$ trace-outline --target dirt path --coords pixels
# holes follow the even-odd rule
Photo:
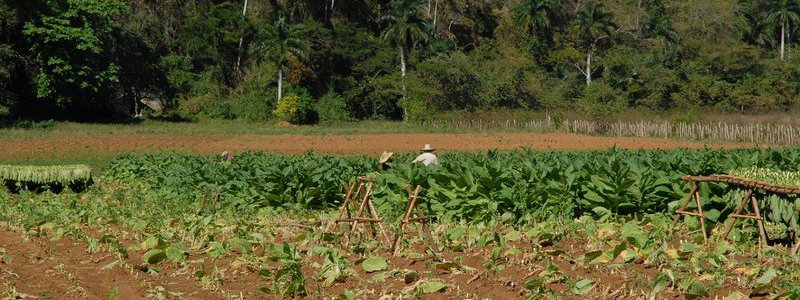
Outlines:
[[[398,152],[415,151],[425,144],[431,144],[442,151],[453,150],[471,151],[493,149],[510,149],[524,147],[546,150],[565,150],[606,149],[614,146],[621,148],[666,149],[683,147],[696,149],[708,146],[714,148],[732,148],[753,146],[748,144],[732,143],[709,143],[693,141],[682,141],[654,138],[612,137],[590,136],[560,133],[471,133],[467,134],[382,134],[360,135],[232,135],[210,134],[119,134],[107,136],[88,137],[66,136],[62,135],[33,140],[0,140],[0,161],[7,160],[44,159],[52,158],[93,156],[105,154],[110,155],[132,151],[157,150],[185,150],[203,154],[218,153],[224,150],[242,151],[247,150],[273,151],[290,154],[299,154],[311,150],[337,154],[366,154],[371,155],[387,150]]]

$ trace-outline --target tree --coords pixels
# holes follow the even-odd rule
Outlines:
[[[574,20],[574,25],[578,32],[579,40],[586,44],[587,50],[585,70],[578,69],[585,75],[587,87],[592,84],[592,71],[591,67],[592,59],[594,53],[597,45],[600,41],[608,38],[613,33],[614,29],[613,17],[610,13],[606,12],[602,4],[593,3],[577,13]]]
[[[427,41],[428,35],[428,25],[420,14],[422,2],[415,0],[410,1],[394,0],[391,4],[392,9],[384,16],[379,19],[383,22],[388,24],[382,35],[384,39],[389,41],[399,52],[400,59],[401,79],[405,78],[407,70],[406,66],[407,62],[407,51],[415,46],[418,41]],[[405,85],[403,85],[403,99],[406,99]],[[404,107],[404,120],[407,119],[407,112]]]
[[[769,13],[767,17],[767,22],[771,24],[774,28],[780,26],[780,35],[781,33],[780,42],[780,61],[783,62],[784,58],[786,30],[786,27],[791,25],[800,23],[800,4],[798,4],[797,0],[772,0]]]
[[[289,56],[292,55],[301,60],[305,60],[308,56],[309,47],[303,38],[305,31],[303,24],[288,24],[285,18],[282,14],[278,16],[273,25],[268,27],[261,32],[262,37],[256,45],[255,50],[260,57],[271,61],[275,64],[278,70],[278,84],[277,99],[278,103],[282,98],[283,78],[283,71],[286,67],[289,60]]]
[[[125,3],[113,0],[66,0],[63,5],[53,5],[50,11],[42,14],[35,20],[26,24],[23,32],[31,42],[31,52],[35,53],[34,61],[36,70],[35,81],[38,97],[55,99],[57,103],[64,105],[77,104],[82,113],[91,108],[96,108],[100,99],[106,100],[111,85],[118,81],[117,77],[119,69],[110,56],[110,34],[113,30],[112,19],[122,14],[127,8]]]
[[[521,4],[514,9],[514,17],[516,21],[527,29],[530,33],[534,33],[538,30],[548,29],[550,26],[550,16],[551,4],[549,0],[524,0]]]

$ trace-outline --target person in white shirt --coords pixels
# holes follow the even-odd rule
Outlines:
[[[432,153],[436,150],[429,145],[431,144],[425,144],[424,148],[422,150],[423,153],[418,156],[412,163],[421,163],[426,166],[431,165],[431,164],[438,165],[438,159],[436,155]]]

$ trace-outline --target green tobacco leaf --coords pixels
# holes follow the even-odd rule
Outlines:
[[[453,241],[462,238],[465,234],[466,230],[465,228],[460,226],[447,231],[446,235],[448,239],[448,240]]]
[[[582,279],[574,284],[571,290],[571,292],[575,293],[576,294],[581,295],[585,294],[591,290],[594,286],[595,281],[591,279]]]
[[[167,247],[166,252],[166,258],[173,262],[178,262],[184,260],[186,256],[189,252],[188,248],[182,244],[178,243],[174,243]]]
[[[148,264],[157,264],[167,258],[165,253],[164,250],[158,249],[153,249],[148,251],[142,256],[143,262],[144,262]]]
[[[733,291],[727,296],[722,300],[742,300],[749,299],[751,298],[741,293],[737,291]]]
[[[651,291],[649,299],[654,300],[652,299],[657,299],[657,295],[667,287],[668,279],[667,275],[662,274],[660,274],[650,282],[650,285]]]
[[[704,285],[701,282],[697,281],[693,281],[686,291],[685,296],[689,299],[693,299],[708,296],[708,292]]]
[[[758,284],[766,284],[771,282],[773,278],[775,278],[778,274],[777,270],[773,268],[769,268],[764,273],[757,281]]]
[[[508,241],[519,241],[521,237],[521,233],[520,232],[515,230],[512,230],[506,234],[504,238]]]
[[[608,250],[603,253],[599,259],[600,262],[604,263],[608,263],[613,261],[627,248],[627,244],[623,242],[619,244],[613,248]]]
[[[368,273],[378,271],[384,270],[388,269],[388,264],[385,258],[378,256],[373,256],[364,260],[361,264],[362,268]]]
[[[228,243],[229,247],[238,251],[240,252],[238,253],[248,254],[252,253],[252,245],[249,240],[239,238],[235,238],[228,241]]]
[[[587,252],[584,256],[584,264],[589,264],[599,257],[603,254],[603,251],[601,250],[594,250],[596,251]]]
[[[424,294],[436,293],[442,290],[446,287],[446,284],[440,281],[428,281],[420,283],[419,287],[420,291]]]

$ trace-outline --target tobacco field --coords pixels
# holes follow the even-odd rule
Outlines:
[[[7,180],[0,192],[0,222],[8,229],[45,247],[57,241],[73,241],[84,248],[74,255],[85,255],[100,273],[118,271],[140,287],[127,291],[135,296],[162,299],[263,299],[296,298],[323,299],[571,299],[575,298],[636,299],[697,299],[800,298],[798,260],[787,249],[797,232],[799,207],[792,198],[759,193],[771,242],[760,246],[752,221],[741,221],[724,241],[717,234],[742,197],[742,191],[720,184],[702,185],[701,194],[711,241],[704,243],[697,218],[683,218],[678,228],[671,228],[672,213],[689,191],[689,184],[680,179],[683,175],[740,174],[760,173],[764,179],[792,181],[800,165],[800,150],[743,149],[739,150],[670,150],[540,151],[521,149],[513,151],[457,152],[440,154],[440,165],[425,167],[410,164],[412,154],[396,155],[388,172],[375,174],[374,202],[389,234],[394,236],[408,200],[407,187],[421,186],[420,207],[433,220],[429,227],[434,241],[428,241],[417,225],[411,225],[396,256],[366,230],[358,230],[351,236],[329,225],[338,212],[347,184],[378,169],[376,158],[331,156],[315,153],[295,156],[257,152],[238,153],[231,163],[217,157],[182,153],[125,154],[93,173],[93,185],[80,192],[53,189],[45,184],[29,190]],[[0,249],[0,280],[7,295],[43,293],[13,275],[24,271],[26,261],[45,262],[10,248]],[[66,292],[71,298],[125,298],[114,283],[98,295],[89,286],[93,283],[76,270]]]

